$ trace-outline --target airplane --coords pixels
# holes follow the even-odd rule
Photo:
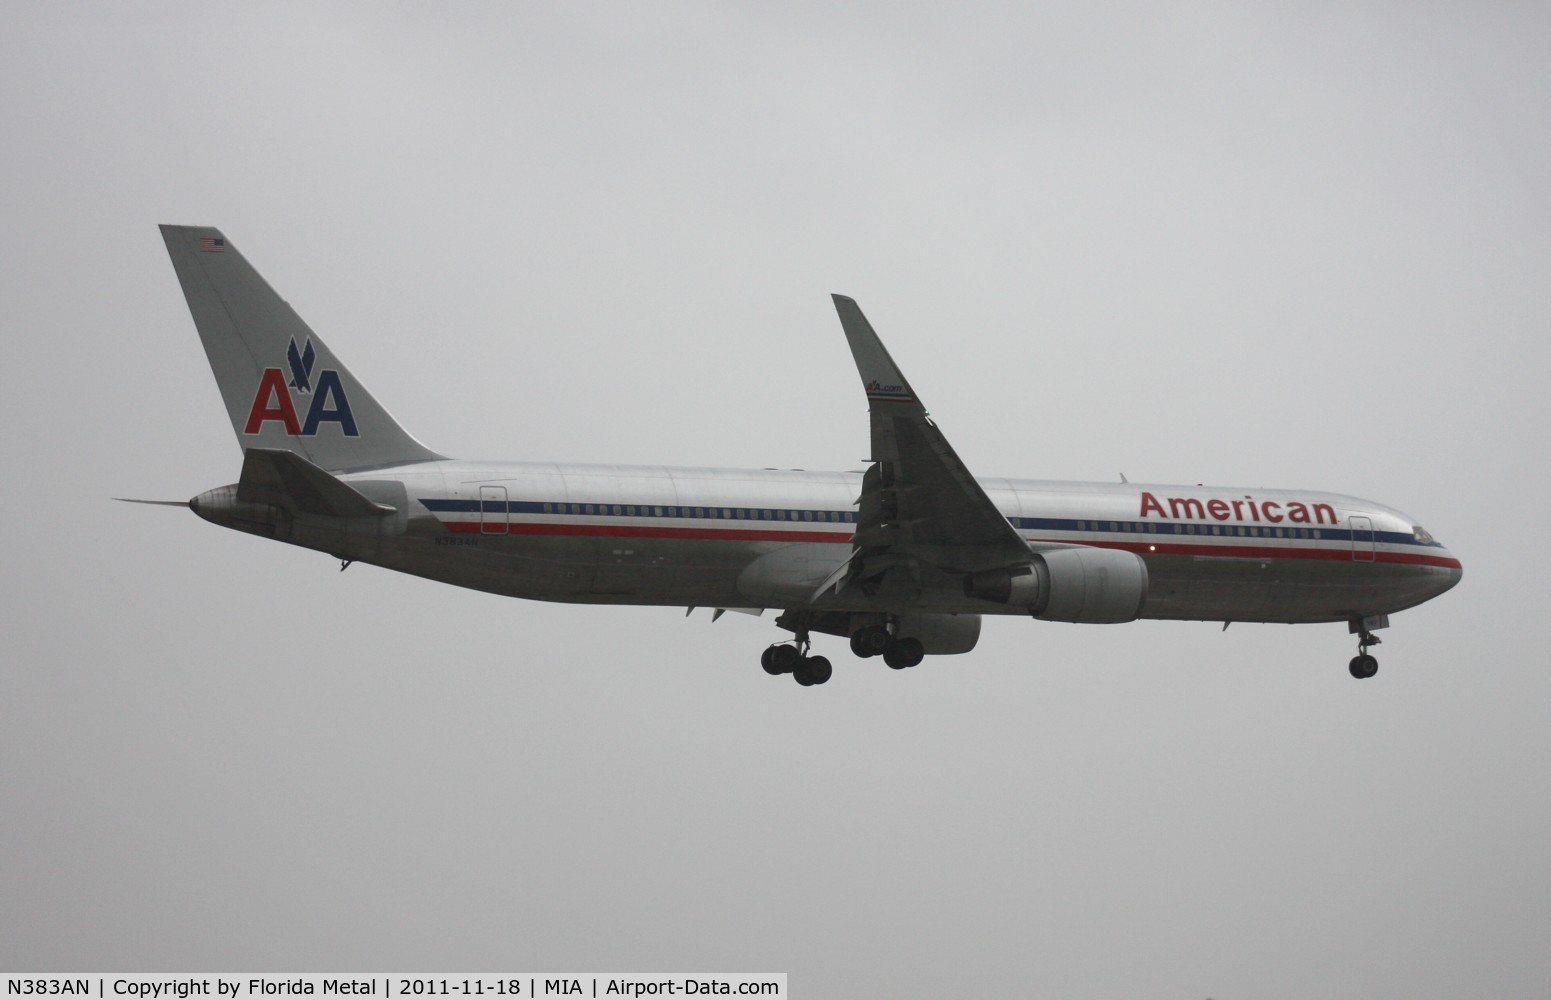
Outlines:
[[[984,615],[1015,615],[1060,622],[1106,624],[1152,619],[1224,622],[1347,623],[1359,646],[1347,669],[1357,679],[1374,677],[1379,663],[1368,651],[1393,614],[1438,596],[1460,582],[1462,563],[1412,518],[1390,506],[1316,491],[976,478],[960,459],[853,299],[832,296],[869,405],[871,458],[863,472],[840,472],[453,460],[431,450],[407,433],[217,228],[163,225],[160,230],[244,455],[238,481],[174,503],[215,524],[330,554],[346,568],[357,561],[499,595],[553,602],[686,607],[763,614],[792,637],[767,646],[760,657],[764,672],[814,687],[831,680],[833,664],[811,648],[814,633],[846,638],[857,657],[879,657],[896,671],[917,666],[926,655],[963,654],[976,647]]]

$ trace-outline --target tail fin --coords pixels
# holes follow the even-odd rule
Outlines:
[[[160,229],[242,449],[261,448],[295,452],[322,469],[347,470],[442,459],[410,436],[351,374],[287,303],[281,299],[220,231],[214,228],[162,225]]]

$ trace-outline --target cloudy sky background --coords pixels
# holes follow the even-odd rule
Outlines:
[[[6,379],[0,410],[7,497],[0,667],[0,968],[16,970],[786,970],[795,996],[1543,997],[1551,987],[1551,673],[1545,651],[1546,368],[1551,358],[1551,15],[1535,5],[1087,5],[383,4],[11,4],[0,37],[0,304]],[[767,618],[527,604],[449,588],[216,529],[185,512],[110,503],[110,495],[181,499],[236,478],[240,457],[155,225],[219,225],[406,426],[433,448],[463,457],[851,469],[866,452],[866,409],[827,294],[855,295],[969,466],[985,475],[1303,487],[1353,493],[1409,510],[1466,563],[1459,589],[1393,619],[1373,682],[1353,682],[1345,626],[988,623],[978,650],[899,674],[820,639],[838,670],[822,690],[763,675],[756,655],[780,635]]]

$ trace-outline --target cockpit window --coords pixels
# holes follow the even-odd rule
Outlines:
[[[1416,541],[1421,544],[1432,544],[1436,541],[1431,534],[1420,525],[1413,525],[1413,534]]]

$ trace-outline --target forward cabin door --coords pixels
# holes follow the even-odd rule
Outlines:
[[[479,489],[480,497],[480,529],[482,534],[506,534],[508,530],[509,514],[506,487],[481,485]]]
[[[1350,531],[1352,543],[1352,556],[1354,561],[1374,562],[1375,558],[1375,536],[1371,517],[1354,515],[1349,518]]]

